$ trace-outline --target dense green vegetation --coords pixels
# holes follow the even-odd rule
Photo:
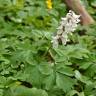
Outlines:
[[[88,26],[83,26],[79,25],[77,29],[74,33],[74,35],[70,36],[70,40],[67,44],[66,46],[61,45],[60,44],[58,48],[52,48],[52,42],[51,44],[52,36],[57,30],[55,29],[57,28],[59,24],[60,18],[65,16],[66,15],[68,11],[66,5],[59,0],[52,0],[53,6],[54,7],[50,10],[48,9],[46,4],[46,0],[0,0],[0,96],[96,96],[96,24]],[[96,0],[86,0],[82,0],[82,2],[88,11],[93,17],[95,20],[96,18]]]

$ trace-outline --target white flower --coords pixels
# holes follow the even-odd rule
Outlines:
[[[58,39],[59,39],[58,35],[53,37],[51,38],[53,38],[51,42],[53,43],[53,48],[58,48],[58,43],[59,45]]]
[[[68,14],[67,12],[67,14],[65,18],[61,18],[61,21],[59,27],[57,29],[57,35],[53,37],[51,42],[53,43],[53,47],[56,48],[57,48],[59,43],[59,38],[64,46],[65,44],[66,46],[67,41],[69,41],[68,36],[68,34],[72,34],[71,35],[73,34],[71,33],[75,31],[77,26],[79,26],[76,24],[80,22],[80,18],[79,20],[80,16],[81,15],[76,15],[71,9]]]

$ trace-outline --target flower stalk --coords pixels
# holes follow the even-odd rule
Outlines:
[[[80,21],[79,17],[80,19],[80,15],[76,15],[71,9],[68,14],[67,12],[67,14],[65,18],[61,18],[60,24],[58,28],[57,27],[57,31],[56,36],[54,36],[52,37],[52,41],[51,41],[53,45],[53,48],[58,48],[59,42],[60,40],[62,44],[65,45],[66,45],[67,41],[69,41],[68,36],[68,34],[71,34],[72,36],[72,32],[73,32],[77,29],[75,28],[79,25],[77,25]]]

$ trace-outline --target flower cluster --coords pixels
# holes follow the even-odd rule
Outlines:
[[[52,9],[52,1],[51,0],[47,0],[46,2],[48,9]]]
[[[57,28],[57,32],[56,36],[54,36],[52,40],[53,46],[55,48],[57,48],[59,43],[60,40],[64,46],[65,44],[66,46],[66,42],[69,41],[68,36],[68,34],[72,34],[72,32],[74,32],[76,30],[77,24],[78,23],[80,22],[80,18],[79,20],[80,15],[76,15],[71,9],[68,14],[67,12],[67,14],[65,18],[61,18],[61,21],[59,27]]]

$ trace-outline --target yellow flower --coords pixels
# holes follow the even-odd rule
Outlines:
[[[52,1],[51,0],[47,0],[46,2],[47,6],[48,9],[52,9]]]

